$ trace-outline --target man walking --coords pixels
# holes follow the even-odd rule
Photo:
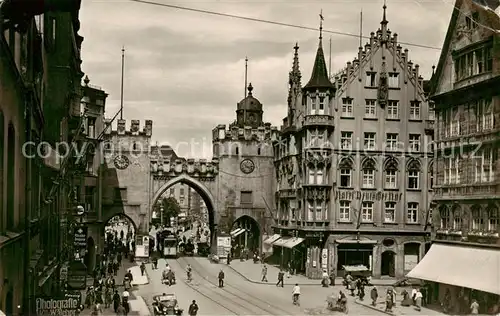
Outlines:
[[[265,264],[262,269],[262,280],[260,281],[264,282],[268,282],[267,277],[267,267]]]
[[[219,286],[221,289],[224,285],[224,275],[225,277],[223,270],[221,269],[218,275]]]
[[[281,284],[281,287],[284,287],[284,273],[282,269],[281,268],[278,274],[278,281],[276,285],[276,286],[280,286]]]
[[[196,316],[199,309],[199,308],[195,300],[193,300],[191,306],[190,304],[188,312],[190,316]]]

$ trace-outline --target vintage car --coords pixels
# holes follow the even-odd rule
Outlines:
[[[175,294],[163,294],[154,296],[153,297],[153,305],[154,315],[182,315],[184,310],[179,308],[177,298]]]

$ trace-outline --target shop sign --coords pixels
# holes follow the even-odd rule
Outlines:
[[[346,200],[353,201],[351,200],[372,201],[392,201],[397,202],[401,200],[403,193],[397,192],[372,191],[350,190],[335,190],[335,200]]]
[[[322,249],[322,256],[321,261],[322,269],[327,269],[328,265],[328,249]]]
[[[86,248],[87,246],[88,231],[88,227],[86,226],[78,226],[74,228],[74,246],[78,248]]]
[[[81,306],[81,293],[67,293],[62,297],[49,297],[45,296],[41,297],[35,297],[35,309],[36,315],[79,315],[79,310]]]
[[[74,261],[69,264],[68,271],[67,284],[70,289],[81,290],[86,289],[87,268],[85,264],[80,261]]]

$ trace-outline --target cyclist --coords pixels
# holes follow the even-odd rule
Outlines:
[[[297,284],[296,283],[292,291],[293,304],[295,305],[299,305],[300,306],[299,298],[301,293],[300,290],[300,286]]]

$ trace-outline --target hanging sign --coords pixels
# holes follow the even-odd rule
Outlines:
[[[77,248],[86,248],[87,244],[88,232],[88,227],[86,226],[76,226],[78,227],[74,227],[74,235],[73,233],[74,239],[74,246]]]
[[[83,262],[79,261],[74,261],[69,264],[68,268],[68,272],[67,281],[68,288],[76,290],[81,290],[86,289],[87,267]]]

